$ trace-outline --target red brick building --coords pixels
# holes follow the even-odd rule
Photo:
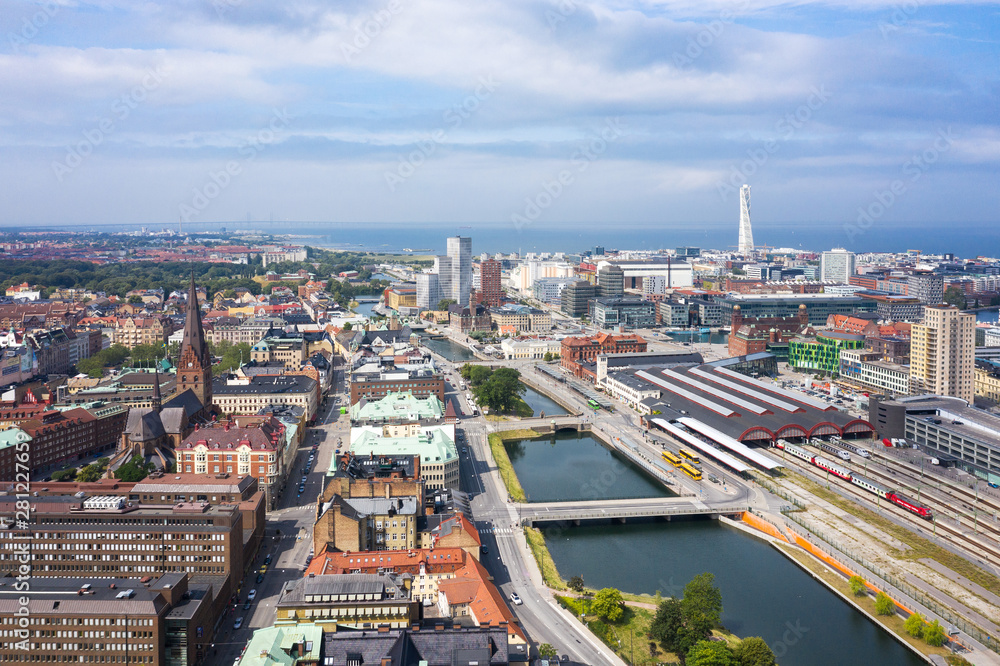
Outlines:
[[[126,411],[119,406],[98,410],[93,413],[83,408],[78,408],[62,411],[51,409],[44,405],[28,405],[0,409],[0,427],[16,427],[31,437],[28,463],[32,472],[45,471],[75,464],[80,458],[107,450],[112,452],[124,427]],[[13,456],[16,446],[0,449],[0,469],[6,472],[14,467],[8,457]],[[8,477],[0,480],[13,480]]]
[[[766,351],[769,345],[788,342],[791,338],[804,332],[810,327],[806,307],[803,303],[794,317],[743,317],[740,306],[734,306],[731,323],[731,332],[728,343],[728,349],[731,356],[742,356]]]
[[[614,335],[607,333],[602,333],[594,336],[565,338],[561,343],[561,365],[578,377],[589,376],[582,372],[581,362],[592,361],[601,355],[627,353],[647,352],[647,342],[636,334]]]
[[[482,262],[481,267],[481,284],[482,302],[489,307],[499,307],[503,299],[503,292],[501,282],[501,266],[500,262],[493,259],[487,259]]]
[[[257,479],[260,487],[264,491],[268,508],[273,508],[277,494],[286,479],[287,471],[283,455],[286,445],[285,426],[273,417],[248,417],[239,427],[229,422],[198,428],[187,437],[175,451],[178,472],[213,476],[222,474],[249,475]]]

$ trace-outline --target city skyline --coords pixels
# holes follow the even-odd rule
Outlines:
[[[9,5],[2,20],[4,151],[5,208],[0,226],[74,224],[139,224],[258,219],[401,223],[484,221],[526,231],[542,226],[572,231],[581,223],[670,229],[692,224],[733,225],[739,186],[754,185],[756,224],[838,225],[855,236],[879,225],[987,224],[994,221],[999,202],[994,185],[1000,142],[996,119],[996,3],[903,5],[881,0],[849,4],[688,2],[594,4],[525,2],[501,6],[470,6],[455,2],[362,2],[335,8],[307,1],[273,6],[249,0],[215,0],[197,5]]]

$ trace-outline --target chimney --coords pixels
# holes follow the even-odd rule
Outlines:
[[[388,633],[389,631],[389,625],[384,624],[380,624],[377,629],[378,633]],[[383,660],[383,663],[385,663],[385,660]]]

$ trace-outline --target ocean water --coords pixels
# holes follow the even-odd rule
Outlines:
[[[658,249],[691,246],[724,250],[734,248],[738,239],[737,224],[717,225],[671,223],[662,227],[636,226],[620,223],[601,225],[589,224],[570,224],[530,225],[517,229],[512,224],[471,222],[462,224],[426,223],[398,224],[330,222],[241,222],[184,225],[186,230],[212,232],[257,230],[267,233],[301,236],[301,242],[333,249],[400,252],[407,248],[423,250],[430,254],[444,254],[447,236],[461,235],[473,237],[473,252],[581,252],[599,245],[609,249]],[[821,251],[840,246],[856,252],[898,252],[915,249],[925,253],[952,253],[964,258],[1000,256],[1000,225],[975,224],[958,222],[931,226],[917,226],[884,222],[861,233],[838,222],[769,225],[758,223],[754,225],[754,238],[759,247],[785,247],[807,251]],[[138,226],[111,225],[93,228],[97,231],[138,230]],[[87,226],[51,228],[90,230]],[[151,230],[175,225],[146,225]]]

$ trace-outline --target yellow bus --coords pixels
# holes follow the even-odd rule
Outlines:
[[[682,462],[678,467],[691,478],[698,481],[702,480],[702,475],[701,471],[686,462]]]
[[[662,451],[662,458],[676,467],[680,465],[683,461],[677,456],[669,451]]]
[[[696,455],[687,449],[681,448],[679,451],[680,456],[690,462],[694,464],[700,464],[700,460],[697,455]]]

